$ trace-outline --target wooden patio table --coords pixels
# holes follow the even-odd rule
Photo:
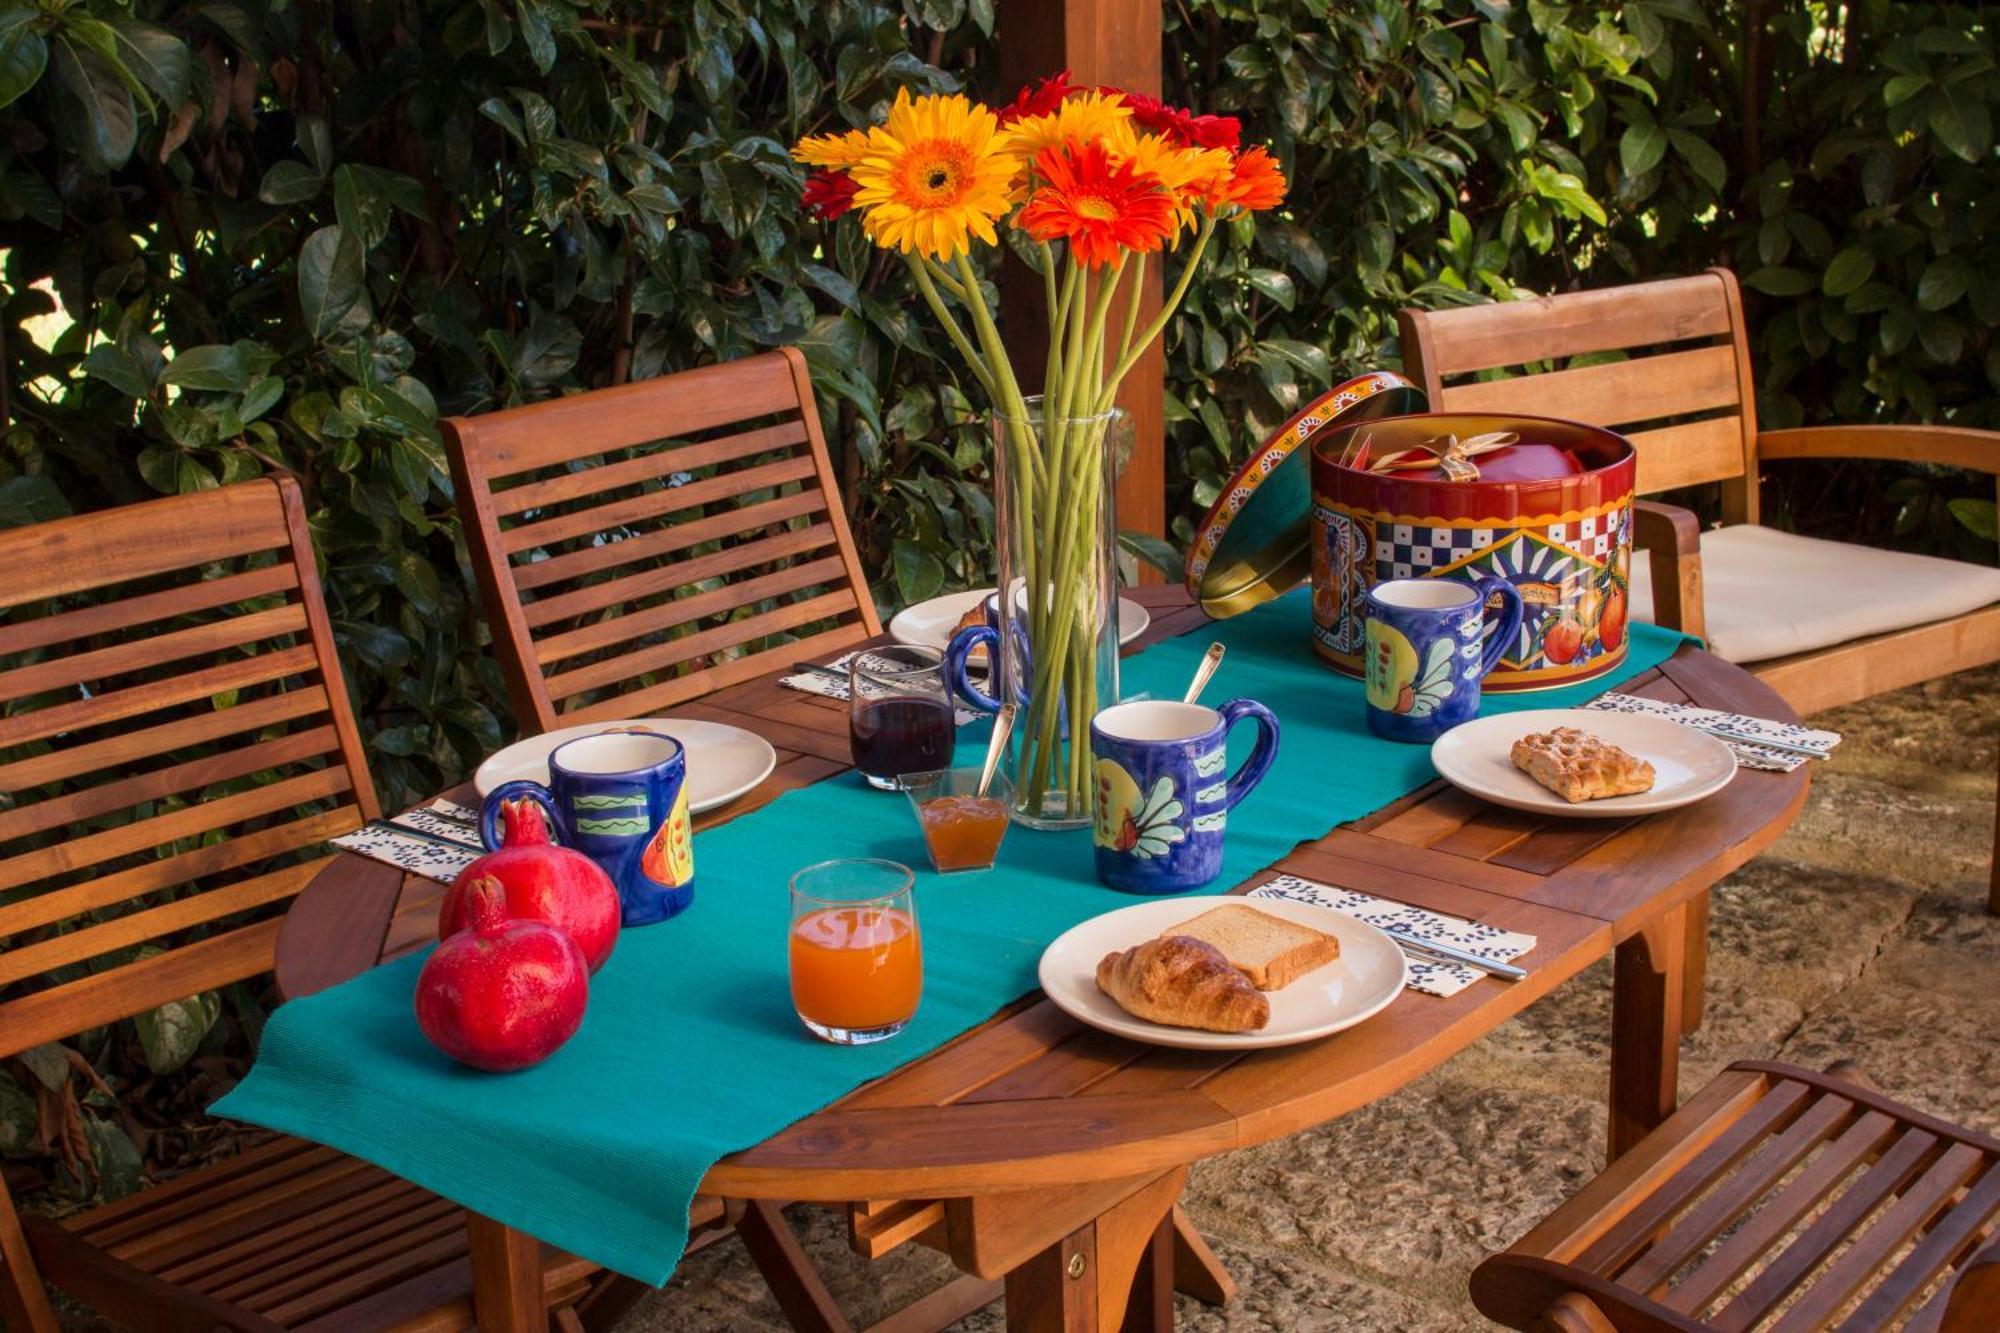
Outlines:
[[[711,1221],[732,1220],[797,1327],[846,1329],[778,1210],[792,1200],[847,1204],[853,1244],[871,1258],[910,1240],[942,1249],[965,1275],[877,1327],[936,1328],[1005,1293],[1010,1330],[1170,1329],[1175,1288],[1219,1304],[1234,1287],[1176,1204],[1191,1162],[1315,1126],[1375,1101],[1439,1064],[1599,959],[1615,951],[1609,1142],[1614,1158],[1675,1109],[1679,1037],[1699,1021],[1708,888],[1773,842],[1801,808],[1809,781],[1805,767],[1790,774],[1745,769],[1720,793],[1687,809],[1630,821],[1550,818],[1493,807],[1437,782],[1307,844],[1237,887],[1245,891],[1283,871],[1537,936],[1521,983],[1485,978],[1448,999],[1409,993],[1363,1025],[1312,1044],[1248,1053],[1196,1052],[1138,1044],[1085,1027],[1034,994],[945,1046],[714,1166],[701,1187]],[[430,941],[442,885],[351,854],[336,859],[292,904],[279,942],[278,977],[286,994],[307,994]],[[781,756],[770,781],[697,825],[725,820],[848,767],[846,704],[779,687],[776,674],[719,691],[673,712],[736,724],[766,736]],[[469,1213],[480,1328],[500,1333],[542,1329],[539,1241]],[[1691,646],[1620,688],[1630,693],[1794,721],[1780,697],[1749,674]],[[1207,618],[1178,588],[1129,589],[1154,615],[1145,642],[1199,630]],[[468,785],[446,795],[476,801]]]

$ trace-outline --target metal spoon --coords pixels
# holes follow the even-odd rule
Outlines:
[[[1182,702],[1189,704],[1193,704],[1219,667],[1225,652],[1225,646],[1220,642],[1212,642],[1197,669]]]
[[[1004,751],[1015,718],[1016,706],[1010,703],[1000,709],[996,716],[976,796],[982,798],[986,796],[996,772],[1000,758]]]

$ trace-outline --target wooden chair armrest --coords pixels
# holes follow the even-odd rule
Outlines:
[[[1690,510],[1660,502],[1640,500],[1634,504],[1634,545],[1646,552],[1651,572],[1654,623],[1700,637],[1705,634],[1699,549],[1701,525]]]
[[[1505,1252],[1489,1257],[1474,1270],[1470,1285],[1475,1307],[1488,1318],[1512,1328],[1526,1330],[1550,1327],[1549,1315],[1566,1294],[1577,1293],[1587,1296],[1599,1314],[1621,1333],[1707,1333],[1703,1325],[1662,1304],[1582,1268],[1537,1257]]]
[[[1953,466],[1991,474],[2000,474],[2000,432],[1953,426],[1932,425],[1823,425],[1760,432],[1757,439],[1758,459],[1838,458],[1913,461]]]
[[[1994,1328],[2000,1321],[2000,1235],[1985,1244],[1963,1267],[1948,1294],[1945,1312],[1938,1333],[1977,1333]]]

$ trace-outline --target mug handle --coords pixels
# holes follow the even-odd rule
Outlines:
[[[1218,710],[1224,719],[1225,737],[1237,722],[1246,718],[1256,722],[1260,733],[1253,750],[1235,774],[1229,776],[1223,810],[1229,810],[1250,794],[1266,775],[1275,758],[1280,736],[1279,721],[1267,707],[1252,699],[1240,698],[1225,702]]]
[[[528,779],[517,779],[500,784],[482,802],[479,818],[479,832],[482,845],[489,851],[499,849],[503,844],[495,825],[503,802],[524,798],[538,803],[548,819],[550,831],[560,845],[574,847],[574,839],[549,789],[542,784]]]
[[[1519,590],[1510,581],[1489,575],[1475,576],[1474,585],[1480,595],[1482,611],[1488,598],[1495,595],[1500,596],[1502,604],[1500,624],[1487,639],[1479,673],[1482,679],[1496,668],[1505,650],[1519,631],[1524,614],[1524,606]]]
[[[990,665],[997,666],[999,634],[991,625],[968,626],[957,632],[947,645],[943,665],[946,678],[953,690],[980,711],[997,713],[1001,707],[1000,703],[971,680],[968,668],[968,659],[972,650],[984,642],[988,647]],[[989,669],[989,680],[996,679],[999,671]]]

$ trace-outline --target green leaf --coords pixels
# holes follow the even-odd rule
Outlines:
[[[1754,271],[1743,279],[1744,285],[1769,295],[1784,297],[1796,297],[1812,291],[1819,285],[1812,274],[1794,267],[1768,266]]]
[[[54,64],[65,126],[81,136],[81,146],[87,162],[95,171],[110,172],[128,161],[136,144],[136,111],[130,90],[100,56],[59,36],[54,46]]]
[[[1667,131],[1650,120],[1629,126],[1622,135],[1619,143],[1621,166],[1627,176],[1638,176],[1657,168],[1664,159],[1668,144]]]
[[[0,108],[9,105],[33,87],[40,79],[48,62],[47,42],[41,33],[22,26],[14,29],[0,39]]]
[[[178,107],[188,96],[191,64],[189,48],[174,34],[165,28],[133,18],[118,16],[105,20],[116,40],[116,52],[119,62],[170,109]]]
[[[1724,189],[1727,179],[1727,168],[1720,154],[1705,140],[1687,130],[1673,129],[1667,132],[1674,150],[1700,179],[1718,194]]]
[[[1849,246],[1835,255],[1822,276],[1821,288],[1828,296],[1844,296],[1862,286],[1874,273],[1877,261],[1871,252],[1860,246]]]
[[[1296,302],[1296,289],[1291,277],[1282,271],[1267,269],[1252,269],[1245,276],[1251,287],[1275,302],[1284,310],[1290,311]]]
[[[39,1113],[35,1099],[11,1077],[0,1072],[0,1152],[12,1153],[24,1151],[39,1138]]]
[[[283,206],[305,202],[317,196],[324,184],[324,178],[303,163],[289,159],[283,159],[273,164],[266,172],[258,188],[258,197],[262,202],[275,206]]]
[[[1937,258],[1927,266],[1919,282],[1917,301],[1920,308],[1927,311],[1942,310],[1956,303],[1971,287],[1975,275],[1971,263],[1961,255],[1945,255]]]
[[[70,1075],[69,1059],[61,1045],[44,1043],[21,1053],[18,1057],[43,1087],[53,1092],[59,1092],[67,1087]]]
[[[1928,124],[1941,143],[1951,152],[1968,162],[1979,163],[1990,154],[1993,141],[1991,114],[1988,106],[1961,88],[1940,88],[1928,100]]]
[[[159,378],[160,383],[194,390],[233,391],[248,387],[251,372],[245,353],[239,345],[209,344],[192,348],[180,353],[167,363]]]
[[[53,480],[42,475],[19,475],[0,482],[0,529],[24,526],[66,516],[71,512],[69,504]]]
[[[102,343],[90,349],[79,365],[86,375],[99,380],[131,398],[143,398],[151,391],[152,384],[135,358],[116,344]]]
[[[943,585],[945,570],[943,564],[934,554],[919,547],[909,540],[898,538],[892,546],[893,566],[899,594],[906,605],[922,601],[936,595]]]
[[[157,1075],[168,1074],[182,1067],[195,1053],[220,1014],[220,998],[216,992],[210,991],[180,1000],[172,1001],[141,1013],[134,1019],[145,1063]]]
[[[134,1194],[143,1184],[143,1162],[136,1148],[123,1130],[116,1125],[86,1113],[84,1123],[97,1180],[99,1196],[108,1203]]]
[[[319,228],[308,237],[299,253],[298,274],[300,305],[308,333],[316,340],[323,340],[335,330],[361,297],[365,277],[361,247],[337,224]]]
[[[1121,547],[1176,580],[1182,575],[1184,562],[1181,554],[1171,543],[1149,534],[1122,530],[1118,534],[1118,542]]]
[[[1966,530],[1982,540],[1993,541],[2000,538],[2000,520],[1996,520],[1996,504],[1994,500],[1968,497],[1950,499],[1946,505],[1951,513]]]

